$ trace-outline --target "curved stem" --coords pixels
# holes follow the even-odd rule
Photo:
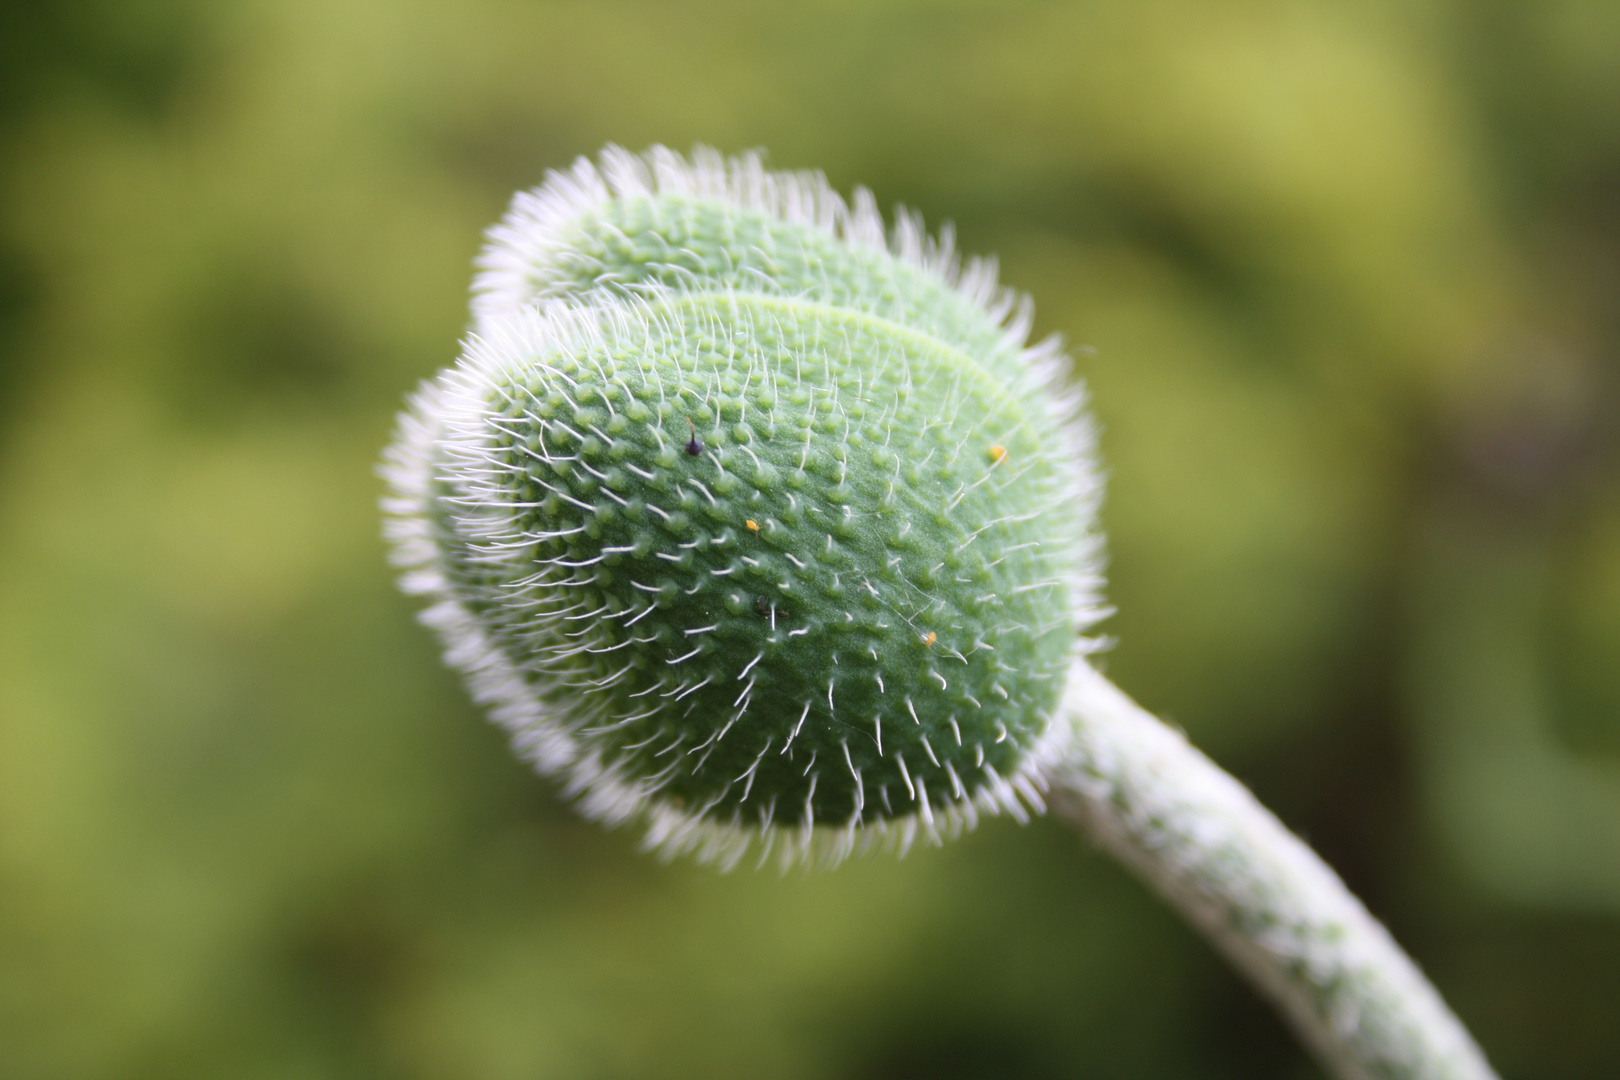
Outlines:
[[[1331,1074],[1349,1080],[1495,1080],[1480,1050],[1415,965],[1324,862],[1257,801],[1249,791],[1082,661],[1072,676],[1064,708],[1075,730],[1072,753],[1054,769],[1051,799],[1055,812],[1080,826],[1182,913],[1276,1006]]]

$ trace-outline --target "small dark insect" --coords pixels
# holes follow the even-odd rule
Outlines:
[[[691,431],[691,438],[685,446],[685,450],[688,455],[696,457],[700,455],[704,449],[704,445],[700,438],[696,435],[695,429],[695,425],[689,416],[688,421]]]
[[[769,613],[769,607],[767,599],[762,595],[754,597],[754,608],[757,614],[762,617]]]

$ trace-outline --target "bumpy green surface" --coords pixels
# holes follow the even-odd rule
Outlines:
[[[552,265],[536,267],[530,279],[536,295],[579,295],[588,290],[632,291],[647,284],[683,291],[733,290],[813,299],[830,305],[880,316],[954,346],[1004,379],[1017,383],[1027,379],[1018,348],[980,306],[965,298],[936,275],[875,248],[851,245],[822,230],[788,222],[712,199],[663,195],[614,199],[585,215],[563,236],[558,259]]]
[[[440,456],[437,531],[451,585],[511,664],[620,781],[716,821],[783,825],[895,817],[960,801],[1016,773],[1050,721],[1076,640],[1070,583],[1082,560],[1086,523],[1070,495],[1076,463],[1063,461],[1057,425],[996,321],[938,277],[885,253],[717,201],[661,197],[613,200],[576,224],[555,264],[535,272],[536,293],[598,302],[584,322],[505,362],[487,390],[481,435]]]

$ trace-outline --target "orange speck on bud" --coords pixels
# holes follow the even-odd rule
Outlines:
[[[997,464],[1001,463],[1006,457],[1008,452],[1006,448],[998,443],[990,447],[989,453],[993,462]]]
[[[759,532],[760,527],[756,521],[751,519],[745,521],[746,526],[750,531]]]

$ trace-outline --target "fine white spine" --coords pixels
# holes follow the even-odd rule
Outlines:
[[[1496,1080],[1480,1050],[1422,973],[1327,865],[1256,800],[1246,788],[1080,660],[1069,683],[1063,710],[1074,738],[1068,759],[1053,772],[1048,797],[1055,814],[1079,825],[1104,848],[1123,861],[1209,938],[1257,988],[1274,1002],[1331,1073],[1345,1080]]]

